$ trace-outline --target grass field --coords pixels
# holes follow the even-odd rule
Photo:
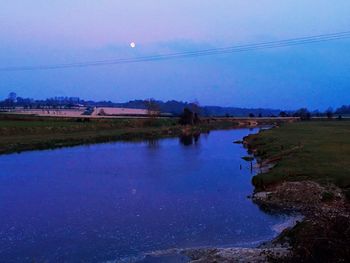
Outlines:
[[[202,131],[207,132],[208,130],[236,128],[241,127],[248,127],[252,125],[272,125],[288,121],[296,121],[293,119],[287,119],[265,118],[254,119],[248,118],[244,119],[226,118],[204,118],[198,126],[185,127],[178,124],[179,118],[88,118],[48,117],[29,115],[0,114],[0,154],[31,150],[52,148],[120,140],[131,140],[154,139],[162,137],[178,136],[184,133],[197,133]]]
[[[205,120],[201,125],[192,127],[185,127],[178,125],[178,118],[165,118],[149,119],[145,118],[101,119],[71,118],[44,117],[15,115],[0,115],[0,154],[18,152],[29,150],[46,149],[51,148],[103,142],[121,140],[130,140],[153,139],[162,137],[177,136],[185,132],[196,132],[237,127],[237,123],[233,121],[218,120]]]
[[[348,193],[350,188],[350,121],[335,121],[317,121],[299,122],[282,125],[281,127],[264,131],[256,135],[249,136],[247,139],[251,149],[256,149],[255,154],[260,157],[263,161],[274,160],[277,165],[270,172],[258,175],[253,178],[253,184],[259,189],[283,181],[289,181],[312,180],[322,183],[333,183],[342,188]]]
[[[51,148],[109,141],[121,139],[134,139],[153,138],[167,135],[179,132],[180,128],[177,124],[177,119],[158,119],[154,120],[140,119],[121,119],[88,121],[83,119],[68,119],[41,117],[15,116],[17,117],[0,116],[0,153],[9,153],[30,150]]]

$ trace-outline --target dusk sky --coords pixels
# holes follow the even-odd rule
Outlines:
[[[346,31],[350,30],[350,0],[344,0],[236,0],[130,0],[126,1],[114,0],[2,0],[0,6],[0,67],[66,63],[143,56],[255,43]],[[343,104],[350,104],[350,39],[291,47],[193,58],[99,67],[15,72],[0,72],[0,98],[5,98],[11,90],[23,97],[42,98],[57,96],[78,96],[84,99],[109,100],[120,102],[135,99],[153,98],[164,100],[174,99],[188,101],[198,100],[202,105],[209,105],[295,109],[305,106],[311,109],[325,109],[329,106],[337,107]],[[135,48],[129,47],[133,40],[136,44]]]

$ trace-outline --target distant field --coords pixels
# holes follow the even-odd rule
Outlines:
[[[81,107],[83,108],[71,109],[26,109],[20,108],[12,109],[8,111],[9,114],[13,114],[32,115],[44,117],[82,117],[87,116],[91,118],[96,118],[94,117],[102,118],[107,117],[130,116],[147,116],[148,111],[144,109],[131,109],[127,108],[109,107],[95,107],[91,114],[92,115],[83,115],[87,107]]]
[[[250,136],[248,140],[252,148],[257,149],[257,154],[264,160],[272,159],[277,161],[277,165],[271,171],[266,174],[261,174],[253,178],[254,185],[259,188],[283,181],[313,180],[323,183],[331,182],[346,190],[349,194],[350,188],[350,121],[334,121],[317,121],[301,122],[286,124],[279,128],[264,131],[257,135]]]
[[[0,154],[5,153],[18,152],[26,150],[44,149],[51,148],[109,141],[121,139],[135,139],[150,138],[178,132],[180,128],[177,124],[177,119],[156,119],[152,120],[146,119],[105,119],[101,120],[97,119],[91,120],[80,118],[63,118],[41,117],[14,115],[0,115]]]

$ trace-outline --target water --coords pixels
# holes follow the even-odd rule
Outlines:
[[[228,131],[216,131],[198,138],[172,138],[148,142],[128,143],[120,142],[43,151],[36,151],[0,156],[0,262],[99,262],[137,257],[146,252],[164,249],[205,246],[249,245],[259,241],[269,239],[274,235],[273,226],[281,222],[283,218],[265,214],[246,197],[252,192],[250,164],[241,159],[246,153],[242,146],[231,143],[256,130],[241,129]]]

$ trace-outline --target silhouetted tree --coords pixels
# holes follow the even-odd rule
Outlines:
[[[189,105],[190,110],[194,113],[197,113],[199,116],[201,113],[201,108],[199,103],[196,99],[195,101],[191,102]]]
[[[8,100],[14,103],[16,102],[17,98],[17,94],[14,92],[10,92],[8,96]]]
[[[300,117],[301,120],[310,120],[311,118],[311,113],[306,109],[308,108],[302,108],[298,110],[292,115],[295,117]]]
[[[160,109],[156,101],[152,98],[145,101],[145,105],[147,112],[148,116],[151,118],[155,118],[160,115]]]
[[[350,114],[350,105],[345,105],[341,106],[341,107],[337,109],[335,113],[338,114]]]
[[[106,116],[107,115],[105,111],[103,110],[105,109],[100,109],[98,113],[98,116]]]
[[[312,116],[319,117],[321,117],[322,114],[318,111],[320,110],[316,110],[312,112]]]
[[[285,111],[281,111],[279,114],[280,117],[288,117],[288,115]]]
[[[326,115],[328,119],[332,119],[334,114],[333,110],[330,106],[326,111]]]
[[[184,110],[181,116],[180,117],[180,121],[179,121],[181,125],[193,125],[195,124],[194,119],[195,114],[189,109],[188,108],[184,108]],[[198,119],[198,116],[197,117]]]

